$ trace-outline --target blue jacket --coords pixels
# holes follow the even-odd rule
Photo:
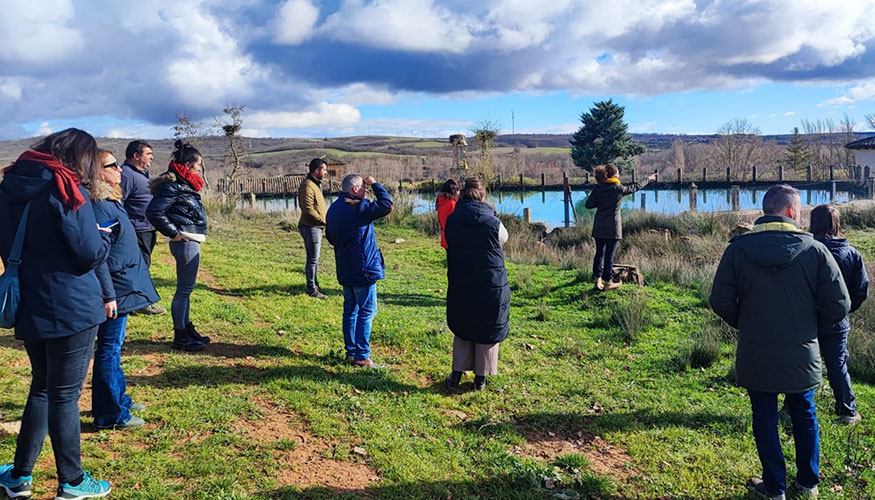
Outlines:
[[[155,229],[146,217],[146,209],[152,199],[152,194],[149,187],[150,179],[150,174],[148,170],[141,171],[132,166],[127,161],[123,164],[122,171],[121,185],[122,191],[122,202],[130,220],[136,231],[154,231]]]
[[[94,212],[84,188],[79,188],[87,203],[76,210],[70,210],[61,203],[52,172],[39,163],[31,161],[19,161],[11,172],[6,173],[0,186],[0,256],[6,264],[25,203],[31,201],[19,273],[21,300],[15,331],[16,338],[26,341],[43,340],[67,337],[99,324],[106,320],[101,290],[94,270],[105,261],[108,251],[108,244],[98,231]]]
[[[334,247],[338,283],[344,286],[368,286],[385,277],[383,257],[377,245],[374,230],[374,221],[389,214],[393,208],[393,201],[385,188],[378,183],[371,184],[377,200],[358,199],[344,192],[332,203],[327,212],[326,237]]]
[[[104,226],[114,222],[118,223],[110,237],[111,245],[107,261],[95,270],[103,292],[103,302],[116,300],[119,314],[125,314],[152,304],[160,300],[140,251],[135,230],[120,202],[109,197],[93,201],[95,216],[98,223]],[[109,190],[109,185],[103,184]]]
[[[864,262],[860,253],[843,238],[836,238],[822,237],[818,235],[814,239],[823,243],[833,256],[840,269],[851,300],[850,312],[856,311],[867,297],[869,280]],[[850,325],[847,315],[841,321],[822,333],[843,333],[850,330]]]
[[[499,238],[500,222],[493,208],[485,202],[471,199],[462,199],[457,203],[454,212],[447,217],[445,232],[447,247],[447,268],[448,284],[446,313],[448,326],[453,333],[464,340],[477,343],[492,343],[504,341],[509,330],[510,293],[503,252]]]

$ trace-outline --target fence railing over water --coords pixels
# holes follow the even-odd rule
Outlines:
[[[306,174],[296,174],[270,177],[252,177],[236,179],[232,181],[225,179],[219,179],[216,186],[217,192],[228,195],[237,195],[250,194],[271,196],[276,195],[296,195],[301,184],[306,177]],[[327,178],[322,181],[323,191],[335,193],[340,191],[340,182]]]

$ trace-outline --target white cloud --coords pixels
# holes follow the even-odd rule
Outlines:
[[[13,79],[7,78],[0,78],[0,94],[11,101],[20,101],[22,98],[22,85]]]
[[[46,65],[56,62],[83,47],[83,36],[76,30],[68,26],[74,15],[72,0],[4,0],[0,17],[0,61],[20,62],[36,65]]]
[[[335,104],[323,102],[311,109],[302,111],[256,111],[248,114],[244,118],[244,124],[250,128],[260,129],[321,127],[328,128],[355,124],[362,118],[358,109],[346,104]]]
[[[288,0],[277,10],[277,19],[274,28],[274,41],[279,44],[288,45],[298,45],[311,36],[319,16],[319,8],[309,0]]]
[[[326,36],[338,40],[397,50],[419,52],[452,52],[456,53],[465,51],[474,38],[470,31],[471,20],[462,13],[435,5],[431,0],[375,0],[367,4],[362,0],[344,0],[340,10],[327,18],[321,30]]]
[[[42,122],[39,126],[34,133],[34,137],[40,137],[49,135],[53,133],[53,129],[48,122]]]
[[[847,90],[844,95],[825,101],[818,106],[829,105],[847,105],[852,104],[858,101],[866,101],[875,99],[875,81],[869,81],[864,83],[854,86]]]
[[[783,116],[788,117],[794,116],[798,114],[797,112],[793,111],[790,111],[783,113]]]

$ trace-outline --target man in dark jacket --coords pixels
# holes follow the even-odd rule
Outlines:
[[[134,140],[127,145],[125,153],[126,158],[122,168],[122,178],[121,182],[122,196],[122,203],[135,229],[139,248],[147,267],[151,266],[151,254],[156,244],[156,230],[148,220],[146,216],[146,209],[152,199],[152,195],[149,188],[150,176],[149,168],[153,158],[152,146],[144,140]],[[156,303],[147,306],[135,312],[146,314],[162,314],[167,311]]]
[[[830,326],[841,320],[849,312],[850,300],[838,266],[825,247],[797,227],[801,206],[798,191],[786,184],[771,187],[763,199],[764,216],[757,220],[752,232],[734,237],[724,253],[716,273],[710,299],[713,310],[732,327],[738,329],[736,372],[739,384],[748,390],[751,401],[754,436],[763,470],[763,479],[752,478],[748,486],[763,498],[784,499],[786,489],[786,469],[777,427],[778,420],[777,399],[779,393],[784,393],[792,422],[796,452],[797,475],[795,486],[804,496],[816,496],[819,470],[819,435],[813,395],[821,380],[821,365],[817,336],[819,327]]]
[[[375,365],[370,358],[369,341],[372,321],[377,312],[376,291],[376,282],[385,278],[383,258],[376,241],[373,222],[389,214],[393,208],[393,202],[386,189],[371,176],[363,178],[353,173],[342,180],[342,192],[329,208],[326,217],[326,237],[334,247],[337,277],[344,290],[344,308],[342,324],[347,359],[355,366],[370,367]],[[366,185],[371,186],[376,198],[376,202],[365,199]]]

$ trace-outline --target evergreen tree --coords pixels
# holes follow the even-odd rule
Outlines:
[[[645,152],[644,147],[633,142],[632,138],[627,132],[627,125],[623,122],[624,112],[624,107],[617,105],[610,99],[606,101],[596,102],[588,112],[581,115],[582,127],[572,135],[571,144],[571,154],[574,164],[588,171],[592,171],[595,166],[608,163],[615,162],[618,158],[624,160]],[[621,161],[617,166],[622,169],[628,162]]]
[[[799,133],[798,127],[794,127],[792,139],[785,152],[783,161],[786,166],[794,171],[797,175],[801,176],[806,170],[806,166],[811,162],[811,153],[808,149],[802,137]]]

